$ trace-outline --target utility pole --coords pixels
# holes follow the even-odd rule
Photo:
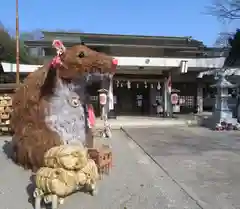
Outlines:
[[[19,67],[20,69],[19,63],[20,65],[19,60],[20,47],[19,36],[19,14],[18,10],[19,8],[18,4],[18,0],[16,0],[16,84],[19,84],[20,82]]]

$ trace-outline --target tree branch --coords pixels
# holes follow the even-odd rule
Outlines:
[[[230,21],[238,19],[240,19],[240,0],[214,0],[212,3],[212,5],[207,7],[208,13],[214,16],[215,16],[221,20],[226,20]]]

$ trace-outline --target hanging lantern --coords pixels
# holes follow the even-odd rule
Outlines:
[[[121,89],[123,87],[123,83],[121,83],[120,85]]]
[[[171,94],[171,103],[175,105],[178,103],[179,97],[178,99],[178,94],[174,93],[175,94]]]
[[[139,88],[139,84],[137,82],[136,87]]]
[[[117,89],[119,86],[119,81],[117,79],[116,83]]]
[[[160,90],[161,88],[161,86],[159,82],[157,84],[157,90]]]
[[[153,85],[153,84],[151,84],[151,88],[155,87]]]
[[[100,89],[99,91],[98,89],[99,95],[99,101],[101,105],[105,105],[107,102],[107,96],[108,90],[104,89]]]
[[[99,98],[100,96],[100,103],[101,105],[105,105],[107,101],[107,97],[105,93],[100,93]]]
[[[144,87],[147,88],[148,86],[147,87],[147,82],[145,80],[144,85]]]
[[[127,81],[127,88],[130,89],[131,87],[131,82],[129,81]]]

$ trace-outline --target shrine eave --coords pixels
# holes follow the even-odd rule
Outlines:
[[[85,45],[89,46],[93,46],[110,47],[116,47],[135,48],[160,48],[158,49],[165,48],[177,49],[188,50],[192,50],[188,52],[190,53],[199,51],[200,50],[196,47],[183,46],[169,45],[165,46],[165,45],[160,46],[146,45],[127,44],[119,44],[103,43],[85,42]],[[25,41],[24,43],[26,47],[39,47],[48,48],[52,46],[52,41],[39,40],[37,41]],[[64,41],[64,45],[68,47],[70,47],[77,44],[81,44],[80,43],[79,41]]]

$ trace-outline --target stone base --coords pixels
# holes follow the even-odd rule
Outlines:
[[[238,126],[239,126],[238,122],[236,118],[233,118],[232,112],[230,111],[218,111],[214,110],[216,111],[213,114],[211,124],[212,127],[211,128],[215,130],[238,130]]]
[[[166,118],[173,118],[173,114],[172,113],[164,112],[163,113],[163,117]]]

